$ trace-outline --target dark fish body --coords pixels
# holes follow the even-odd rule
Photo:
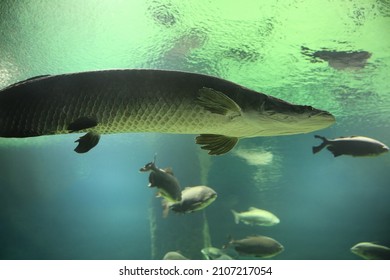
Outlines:
[[[268,258],[272,257],[282,252],[284,248],[279,242],[269,237],[263,236],[252,236],[239,240],[232,240],[229,244],[233,245],[235,249],[239,254],[255,256],[255,257]]]
[[[176,202],[181,200],[181,188],[179,182],[170,170],[166,169],[167,170],[157,168],[154,162],[150,162],[140,169],[141,172],[146,172],[150,171],[149,178],[149,187],[157,187],[159,191],[159,195],[172,202]]]
[[[240,138],[305,133],[324,128],[335,122],[334,117],[327,112],[307,106],[294,105],[276,98],[251,90],[222,79],[205,75],[176,71],[123,69],[75,73],[32,78],[12,85],[0,91],[0,137],[28,137],[89,131],[93,129],[96,134],[136,132],[153,132],[183,134],[202,134],[197,138],[197,142],[213,154],[225,153],[232,148]],[[79,152],[85,152],[99,140],[95,136],[82,140],[87,144]]]
[[[355,245],[351,248],[351,252],[365,259],[370,260],[390,260],[390,248],[370,242],[362,242]]]
[[[349,155],[357,157],[360,156],[376,156],[388,151],[389,149],[386,145],[374,139],[366,137],[361,136],[357,136],[343,137],[332,139],[328,139],[324,137],[316,135],[315,137],[320,139],[324,142],[318,146],[313,147],[313,153],[317,153],[326,147],[335,157],[342,155]]]
[[[212,203],[217,197],[217,193],[212,189],[206,186],[195,186],[193,187],[189,187],[185,188],[182,192],[182,198],[180,202],[174,203],[169,206],[172,211],[182,213],[188,213],[204,209]]]

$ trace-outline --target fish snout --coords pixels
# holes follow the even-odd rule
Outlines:
[[[312,115],[312,117],[315,117],[319,119],[323,120],[323,122],[330,123],[330,124],[335,122],[336,120],[334,116],[330,113],[326,111],[319,111]]]
[[[350,248],[350,251],[355,254],[356,254],[360,251],[359,250],[357,246],[352,246],[354,247]]]
[[[151,163],[148,163],[143,167],[140,168],[140,172],[145,172],[153,170],[155,167],[154,163],[153,162],[149,162]]]

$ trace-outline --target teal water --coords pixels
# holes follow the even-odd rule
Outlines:
[[[390,96],[388,77],[390,70],[390,39],[386,35],[390,25],[390,4],[386,1],[295,1],[244,1],[228,5],[223,1],[57,1],[2,1],[0,8],[0,88],[37,75],[119,68],[149,68],[182,70],[214,75],[293,103],[310,105],[329,111],[336,116],[337,123],[328,129],[304,135],[244,139],[228,154],[211,158],[194,143],[194,135],[124,134],[103,136],[98,146],[86,154],[80,155],[73,152],[76,135],[55,136],[25,139],[0,139],[0,259],[143,259],[162,258],[164,251],[179,250],[190,258],[201,258],[199,252],[203,244],[221,247],[228,242],[228,235],[238,239],[251,235],[261,234],[276,238],[286,249],[273,259],[361,259],[348,251],[355,243],[366,241],[390,246],[390,195],[389,154],[371,158],[335,157],[325,150],[313,156],[310,148],[320,142],[312,136],[318,134],[330,137],[364,135],[390,144],[389,122]],[[183,186],[206,184],[218,191],[218,199],[202,212],[185,215],[170,215],[165,219],[161,216],[160,199],[155,197],[155,191],[147,187],[147,175],[137,170],[151,160],[156,152],[158,167],[171,166]],[[326,61],[308,56],[302,51],[302,47],[315,51],[365,51],[372,54],[367,63],[358,67],[335,67]],[[252,206],[268,210],[280,217],[281,223],[272,227],[253,227],[234,223],[231,208],[242,212]]]

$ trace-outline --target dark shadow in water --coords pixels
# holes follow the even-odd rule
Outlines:
[[[344,70],[351,69],[351,70],[364,68],[367,64],[367,60],[371,57],[372,53],[365,51],[344,51],[330,50],[324,49],[317,51],[312,50],[306,47],[302,46],[301,51],[302,54],[311,58],[310,61],[314,63],[325,61],[327,61],[329,66],[335,69],[340,70]]]

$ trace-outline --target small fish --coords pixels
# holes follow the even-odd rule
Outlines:
[[[213,202],[214,202],[217,197],[217,193],[211,188],[206,186],[194,186],[192,187],[187,187],[182,191],[181,196],[182,197],[180,202],[172,203],[168,203],[167,207],[168,206],[172,211],[182,213],[190,213],[196,211],[202,210],[208,206]]]
[[[272,213],[268,211],[260,209],[253,207],[249,207],[248,211],[242,212],[239,213],[233,210],[231,210],[234,216],[235,223],[238,224],[240,221],[245,224],[249,225],[268,226],[272,226],[277,224],[281,222],[280,221],[279,218]]]
[[[376,156],[389,151],[389,148],[384,144],[374,139],[368,138],[369,137],[357,136],[343,137],[332,139],[328,139],[321,136],[316,135],[313,137],[321,139],[324,142],[318,146],[312,147],[313,154],[317,153],[326,147],[329,151],[333,153],[334,157],[337,157],[341,155],[350,155],[355,157],[362,156]]]
[[[180,253],[175,251],[171,251],[169,252],[168,252],[164,255],[163,260],[190,260],[184,256]]]
[[[168,168],[164,169],[157,168],[155,164],[156,156],[153,162],[148,163],[139,170],[142,172],[146,172],[150,171],[149,180],[149,187],[157,187],[159,191],[159,195],[171,202],[177,202],[181,200],[181,188],[178,180],[173,174],[172,169]]]
[[[365,259],[370,260],[390,260],[390,248],[370,242],[362,242],[355,245],[351,248],[351,252]]]
[[[222,250],[218,248],[214,247],[206,247],[201,250],[201,252],[207,260],[232,260],[233,258],[231,257]]]
[[[277,241],[269,237],[263,236],[252,236],[239,240],[231,240],[228,245],[233,245],[235,249],[239,254],[243,255],[247,255],[264,258],[270,258],[277,255],[283,251],[284,247]]]

